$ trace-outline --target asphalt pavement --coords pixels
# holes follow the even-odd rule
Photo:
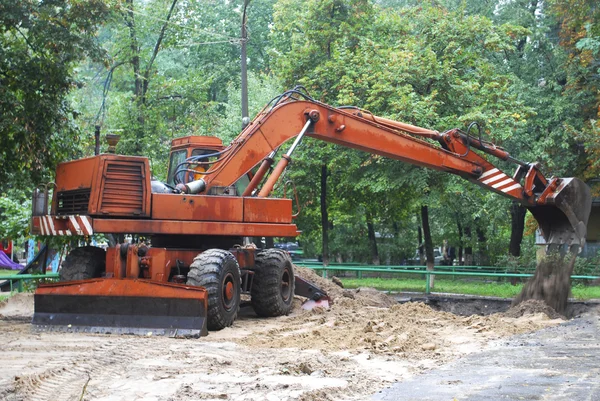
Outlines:
[[[373,396],[371,400],[417,401],[454,401],[499,400],[514,401],[529,400],[600,401],[600,316],[597,311],[587,313],[582,317],[576,318],[558,326],[519,336],[493,344],[485,351],[469,355],[454,362],[408,380],[397,383]]]

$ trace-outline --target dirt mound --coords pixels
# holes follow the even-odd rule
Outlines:
[[[412,303],[396,304],[388,308],[371,307],[363,305],[360,300],[343,297],[337,299],[329,310],[319,308],[289,317],[277,327],[269,329],[259,336],[250,336],[240,339],[240,343],[251,347],[266,348],[278,348],[317,349],[329,352],[342,351],[356,353],[366,353],[420,359],[445,360],[457,343],[475,335],[488,340],[535,330],[547,326],[546,322],[510,318],[500,314],[485,316],[460,317],[450,313],[437,311],[422,303]]]
[[[335,299],[343,296],[344,290],[330,280],[326,278],[320,277],[314,270],[307,268],[294,265],[294,270],[295,274],[306,280],[311,282],[322,289],[322,290],[326,291],[330,298]]]
[[[558,313],[565,313],[571,289],[570,277],[573,271],[574,265],[576,259],[577,251],[573,249],[567,256],[561,255],[557,252],[550,253],[537,265],[535,274],[524,286],[521,294],[513,300],[513,306],[528,300],[540,300],[544,302]]]
[[[34,312],[34,293],[17,293],[1,303],[0,304],[0,318],[5,319],[31,319]]]
[[[341,302],[346,306],[349,302],[355,307],[375,307],[388,308],[398,303],[394,298],[384,293],[373,288],[362,287],[357,289],[344,289],[337,284],[332,280],[320,276],[311,269],[295,266],[295,274],[310,282],[324,290],[333,301],[334,305]]]
[[[533,315],[543,313],[551,319],[564,319],[566,318],[557,312],[543,301],[539,300],[532,299],[519,303],[518,305],[512,306],[509,310],[505,312],[505,316],[513,318],[517,318],[528,315]]]

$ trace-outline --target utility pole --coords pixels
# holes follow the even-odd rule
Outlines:
[[[244,0],[241,29],[241,87],[242,117],[242,130],[249,123],[248,100],[247,64],[247,54],[246,50],[247,36],[247,29],[246,25],[247,21],[247,16],[246,11],[250,0]]]

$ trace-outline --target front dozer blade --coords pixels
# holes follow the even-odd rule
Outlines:
[[[93,279],[88,280],[65,282],[38,286],[34,296],[35,305],[32,323],[36,329],[43,331],[74,331],[81,332],[177,336],[188,337],[197,337],[207,335],[207,293],[204,288],[175,284],[133,279]]]
[[[529,207],[529,209],[536,219],[547,244],[558,245],[575,245],[584,246],[587,233],[587,225],[591,209],[592,200],[590,190],[588,186],[580,180],[576,178],[562,178],[555,192],[547,197],[546,204],[538,206]]]

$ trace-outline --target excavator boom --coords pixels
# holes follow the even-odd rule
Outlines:
[[[272,155],[288,140],[296,138],[292,151],[298,146],[299,139],[304,135],[346,147],[364,151],[415,165],[455,174],[486,189],[520,202],[530,210],[538,222],[543,236],[549,244],[566,244],[584,247],[587,223],[591,209],[591,197],[589,187],[577,178],[544,178],[538,163],[525,163],[514,158],[502,148],[457,129],[451,129],[443,133],[375,116],[368,112],[352,107],[336,108],[314,100],[305,95],[300,100],[291,92],[280,97],[280,102],[264,109],[246,129],[233,141],[220,160],[209,169],[202,179],[180,187],[185,192],[196,192],[209,191],[213,187],[226,187],[232,185],[242,176],[263,161],[258,176],[244,192],[248,195],[257,187],[267,167],[273,162]],[[290,151],[283,157],[261,189],[255,193],[260,197],[268,196],[277,180],[291,159]],[[479,152],[516,164],[516,171],[511,175],[506,173],[482,156]],[[437,145],[425,139],[437,141]]]

